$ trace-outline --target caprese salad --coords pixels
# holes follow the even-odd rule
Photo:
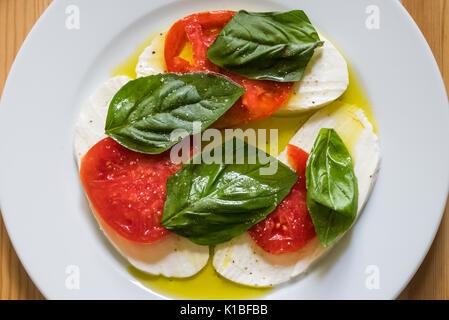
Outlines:
[[[350,77],[345,59],[332,43],[316,31],[306,14],[300,10],[284,12],[249,12],[241,10],[203,12],[189,15],[175,22],[169,30],[159,32],[140,56],[135,69],[136,79],[121,74],[108,80],[91,95],[82,107],[74,138],[75,154],[82,183],[94,216],[110,242],[134,267],[147,273],[177,278],[191,277],[202,270],[210,259],[217,273],[227,279],[243,285],[263,287],[281,284],[305,272],[311,264],[339,240],[354,223],[369,198],[379,167],[379,148],[377,135],[362,106],[335,101],[346,92]],[[293,118],[304,113],[312,115],[290,139],[286,149],[279,154],[268,154],[259,148],[237,138],[216,142],[196,149],[189,145],[182,161],[175,161],[173,156],[197,135],[211,129],[222,130],[280,116]],[[267,175],[263,170],[271,166],[277,169]],[[251,158],[251,151],[264,157]]]

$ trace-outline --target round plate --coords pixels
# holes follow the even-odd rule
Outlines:
[[[368,0],[303,0],[299,3],[295,0],[231,0],[221,1],[199,0],[132,0],[61,1],[54,1],[30,33],[14,63],[4,90],[0,111],[0,203],[5,223],[14,246],[29,275],[47,298],[58,299],[143,299],[160,297],[138,284],[126,270],[126,263],[103,237],[87,206],[79,181],[72,150],[74,130],[81,104],[97,86],[108,78],[110,71],[130,54],[151,34],[167,27],[179,18],[194,12],[222,9],[245,9],[255,11],[302,9],[308,14],[315,26],[338,45],[362,80],[375,111],[380,135],[382,162],[378,180],[367,206],[357,224],[331,252],[315,266],[307,276],[273,290],[266,298],[307,299],[391,299],[398,295],[418,268],[430,246],[439,225],[448,191],[449,177],[449,109],[445,89],[435,60],[419,29],[398,1]],[[66,18],[78,11],[80,16],[80,29],[71,29],[66,26]],[[381,21],[378,29],[369,17],[378,12]],[[79,274],[79,289],[70,284],[71,276]]]

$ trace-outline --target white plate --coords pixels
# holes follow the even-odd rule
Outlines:
[[[449,106],[440,73],[429,48],[419,30],[399,2],[379,0],[257,0],[227,0],[223,1],[195,0],[176,1],[168,0],[121,0],[69,1],[59,0],[52,4],[33,29],[18,55],[7,81],[0,108],[0,201],[5,223],[15,248],[28,273],[45,296],[52,299],[105,298],[144,299],[158,297],[137,283],[126,270],[126,264],[104,239],[89,211],[83,196],[72,154],[73,134],[81,103],[101,82],[107,79],[111,69],[124,59],[148,36],[190,13],[207,10],[243,8],[262,11],[296,9],[304,9],[317,27],[340,47],[361,78],[374,107],[380,134],[382,158],[381,169],[377,184],[364,212],[354,228],[306,277],[271,292],[267,298],[321,299],[391,299],[398,295],[417,269],[430,246],[439,225],[448,191],[449,175]],[[66,9],[71,3],[80,7],[80,30],[69,30],[65,27]],[[365,27],[368,5],[378,6],[380,13],[380,30],[371,30]],[[66,288],[67,268],[71,265],[79,266],[80,290],[70,290]],[[379,270],[380,288],[370,290],[365,283],[372,271],[372,264]]]

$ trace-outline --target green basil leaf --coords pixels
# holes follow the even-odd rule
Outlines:
[[[352,224],[357,216],[358,198],[358,184],[350,154],[343,142],[334,129],[321,129],[315,142],[308,161],[306,171],[307,199],[307,205],[318,237],[321,243],[325,247],[329,245],[345,232]]]
[[[212,149],[211,153],[220,155],[221,162],[207,164],[198,164],[197,157],[203,158],[202,154],[195,156],[167,181],[167,196],[161,223],[166,228],[175,233],[188,238],[193,242],[202,245],[214,245],[225,242],[241,234],[263,219],[276,208],[279,203],[286,197],[297,180],[297,174],[281,162],[262,151],[235,138],[227,141],[223,144]],[[261,174],[261,169],[266,168],[278,168],[268,175]],[[254,155],[260,153],[267,160],[262,162]]]
[[[177,143],[184,137],[194,133],[193,122],[200,121],[202,131],[211,125],[233,105],[245,91],[245,89],[224,77],[218,75],[202,73],[188,74],[172,74],[168,73],[143,77],[129,82],[121,88],[113,98],[110,104],[105,127],[106,134],[125,147],[138,152],[153,154],[162,153]],[[171,132],[177,129],[183,129],[188,133],[177,139],[171,139]]]
[[[274,12],[254,13],[240,10],[222,30],[207,52],[208,59],[220,67],[251,79],[272,80],[282,82],[299,81],[302,77],[306,67],[314,53],[315,48],[322,45],[318,34],[305,13],[301,10],[296,10],[285,12]]]

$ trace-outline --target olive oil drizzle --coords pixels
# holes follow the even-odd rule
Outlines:
[[[219,275],[214,269],[211,262],[213,255],[213,248],[211,251],[209,262],[199,273],[189,278],[169,278],[162,276],[156,276],[145,273],[131,266],[127,267],[130,274],[146,287],[158,294],[173,298],[190,299],[242,299],[259,298],[270,292],[273,288],[260,288],[241,285],[228,280]],[[272,156],[276,156],[285,148],[292,137],[316,111],[312,111],[302,114],[287,116],[272,116],[266,119],[259,120],[240,127],[244,130],[249,128],[256,129],[279,129],[277,152],[271,152]],[[377,133],[377,126],[372,108],[359,79],[353,70],[349,66],[349,85],[345,93],[338,99],[330,105],[331,109],[335,105],[343,103],[356,106],[364,111],[368,119],[372,123],[375,133]],[[136,79],[135,69],[140,55],[156,36],[155,34],[142,43],[131,55],[112,70],[111,76],[124,75]],[[190,47],[186,46],[182,52],[183,58],[190,60],[194,56]],[[269,137],[268,136],[265,150],[270,153]]]

